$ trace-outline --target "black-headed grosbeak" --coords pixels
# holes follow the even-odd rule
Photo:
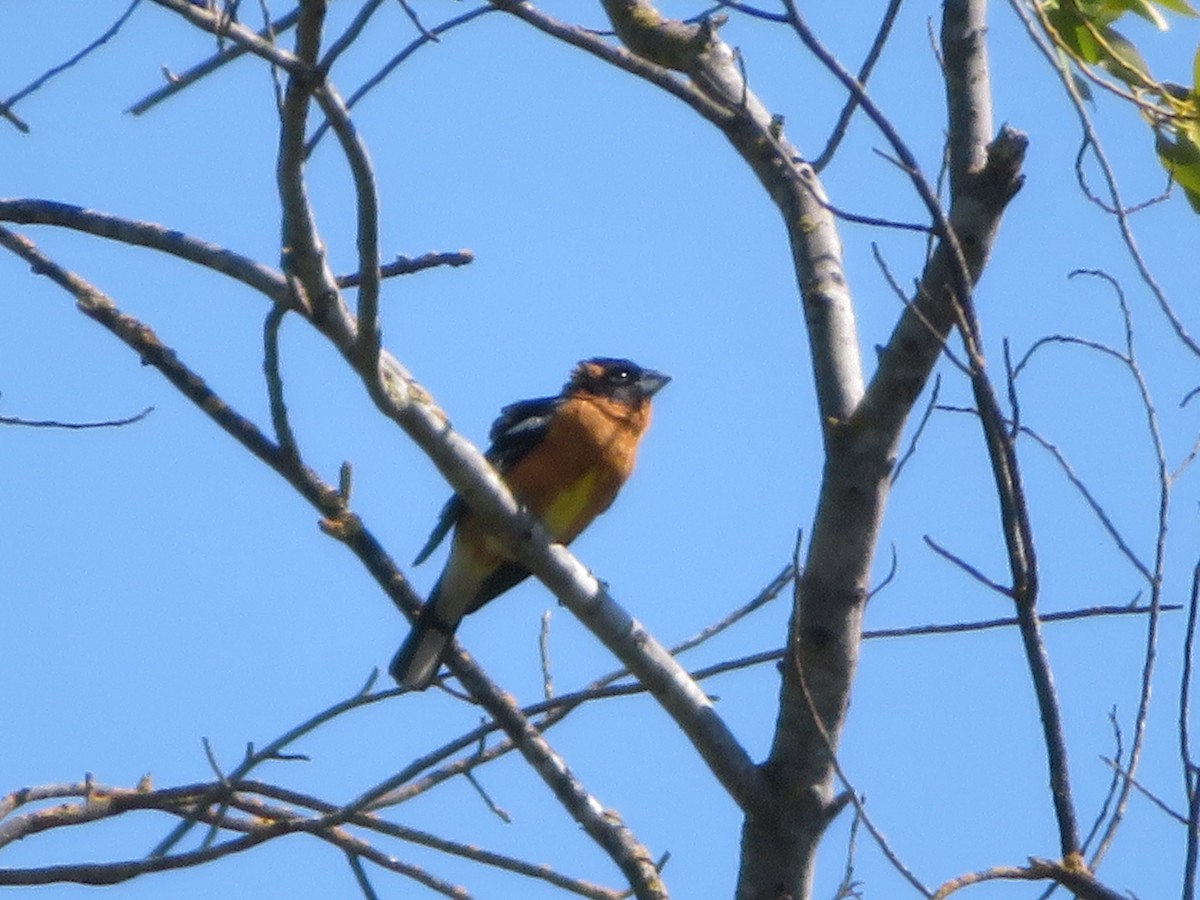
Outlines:
[[[491,445],[486,455],[519,501],[535,514],[554,540],[568,545],[593,519],[609,507],[634,467],[638,445],[651,420],[651,398],[671,380],[666,375],[642,368],[627,359],[595,358],[579,362],[559,396],[517,402],[504,407],[490,430]],[[430,685],[460,620],[529,576],[529,570],[507,556],[500,542],[491,537],[457,493],[446,505],[433,532],[413,564],[423,563],[450,530],[455,529],[448,561],[409,634],[388,668],[399,685],[421,690]]]

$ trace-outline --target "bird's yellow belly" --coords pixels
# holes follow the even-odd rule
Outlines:
[[[600,473],[593,469],[585,473],[568,487],[557,494],[548,506],[539,515],[544,526],[553,538],[558,541],[568,541],[575,537],[586,522],[582,518],[592,509]]]

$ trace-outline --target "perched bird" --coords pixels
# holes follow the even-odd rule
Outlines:
[[[579,362],[559,396],[517,402],[504,407],[490,430],[491,445],[486,455],[518,500],[537,516],[553,540],[569,545],[593,519],[609,507],[634,467],[638,445],[651,420],[651,398],[670,381],[668,376],[641,367],[627,359],[595,358]],[[409,634],[391,662],[389,672],[400,685],[421,690],[429,686],[461,619],[528,577],[529,571],[506,555],[499,541],[491,537],[457,493],[446,505],[433,532],[413,564],[423,563],[451,529],[455,528],[449,558]]]

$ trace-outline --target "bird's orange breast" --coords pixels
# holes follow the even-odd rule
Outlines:
[[[554,539],[563,543],[569,543],[598,515],[610,506],[619,490],[634,468],[638,443],[649,423],[650,411],[648,402],[633,406],[593,395],[585,394],[567,399],[557,411],[544,439],[507,473],[506,480],[518,498],[536,514]]]

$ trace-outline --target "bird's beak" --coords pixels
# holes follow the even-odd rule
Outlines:
[[[671,380],[670,376],[651,370],[644,370],[642,375],[638,381],[638,386],[640,390],[645,397],[651,397],[668,384]]]

